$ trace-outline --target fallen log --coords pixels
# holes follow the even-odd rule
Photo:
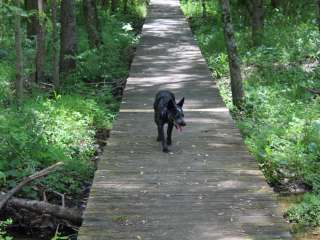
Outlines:
[[[79,225],[81,225],[82,219],[82,214],[80,210],[75,208],[68,208],[52,204],[49,203],[44,201],[30,200],[19,198],[12,197],[8,202],[7,204],[16,208],[22,208],[41,214],[46,214],[69,221],[74,224]]]
[[[34,180],[42,177],[56,170],[59,166],[63,165],[62,161],[57,163],[33,174],[32,175],[25,178],[15,187],[8,192],[1,196],[0,206],[0,210],[1,210],[10,198],[16,193],[25,185],[30,182]]]

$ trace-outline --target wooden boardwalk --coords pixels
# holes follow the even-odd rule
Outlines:
[[[119,116],[115,123],[108,145],[96,172],[86,211],[84,215],[84,221],[77,239],[84,240],[194,240],[291,239],[288,228],[279,211],[273,191],[267,184],[255,161],[246,150],[242,138],[221,98],[204,60],[180,9],[178,0],[151,0],[148,16],[143,29],[141,43],[138,48],[132,66]],[[156,142],[156,127],[154,123],[152,106],[155,94],[159,89],[168,89],[174,92],[178,99],[185,95],[185,113],[187,126],[182,133],[174,132],[172,152],[167,154],[161,152],[160,143]]]

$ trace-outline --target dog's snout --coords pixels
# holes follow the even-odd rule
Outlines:
[[[178,121],[176,122],[181,126],[186,126],[186,122],[182,119],[181,119]]]

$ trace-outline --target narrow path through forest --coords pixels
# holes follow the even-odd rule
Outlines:
[[[83,222],[78,239],[82,240],[101,239],[173,240],[258,239],[290,239],[289,228],[282,217],[272,189],[268,186],[255,160],[250,156],[243,143],[242,138],[220,96],[217,87],[211,77],[207,66],[193,37],[190,29],[180,9],[178,0],[151,0],[148,16],[142,32],[142,38],[132,65],[119,115],[115,122],[108,145],[96,172]],[[168,89],[175,93],[177,99],[185,97],[185,113],[187,126],[182,133],[175,132],[170,154],[162,153],[160,144],[156,140],[156,127],[154,123],[152,106],[156,92],[162,89]]]

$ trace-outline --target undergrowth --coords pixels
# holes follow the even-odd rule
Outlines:
[[[76,70],[62,81],[61,89],[56,92],[38,87],[25,92],[22,106],[18,108],[14,103],[14,95],[13,88],[15,75],[14,60],[14,35],[9,30],[7,34],[0,33],[0,153],[1,157],[0,166],[0,185],[1,191],[7,191],[15,186],[25,177],[35,172],[59,161],[64,161],[63,167],[57,171],[24,187],[18,195],[25,198],[42,199],[42,189],[49,193],[54,191],[65,194],[68,206],[80,206],[84,192],[90,184],[95,169],[93,159],[98,147],[96,139],[96,132],[101,129],[110,129],[118,111],[119,103],[112,94],[112,84],[127,77],[130,63],[133,56],[135,44],[139,41],[138,34],[146,13],[146,2],[141,0],[131,7],[126,14],[119,11],[113,14],[108,11],[99,10],[99,19],[101,23],[101,32],[103,44],[97,48],[90,49],[82,20],[78,18],[77,33],[78,38],[77,61]],[[34,41],[25,39],[23,43],[24,69],[24,76],[28,77],[34,68],[33,61],[35,56]],[[51,79],[52,64],[51,27],[49,23],[47,26],[45,75],[47,79]],[[0,23],[1,29],[6,30],[13,26],[11,21],[5,18],[6,22]]]
[[[8,235],[6,229],[11,223],[12,225],[12,219],[6,219],[8,220],[0,221],[0,240],[12,240],[13,238],[9,236]]]
[[[299,5],[292,8],[288,14],[281,9],[267,9],[263,45],[257,48],[251,47],[250,28],[240,12],[241,7],[233,6],[233,21],[244,74],[245,105],[243,111],[239,112],[232,106],[229,78],[228,62],[219,11],[218,1],[207,1],[207,17],[203,18],[200,2],[188,0],[182,0],[182,8],[190,23],[196,39],[219,87],[221,94],[232,113],[245,139],[246,144],[251,152],[256,158],[269,183],[274,186],[284,185],[289,183],[302,182],[312,189],[300,204],[289,210],[288,215],[290,220],[308,226],[316,226],[320,224],[319,219],[315,217],[320,215],[320,167],[320,98],[307,90],[311,88],[320,89],[320,83],[319,53],[320,34],[314,22],[315,17],[315,6],[311,3],[300,6],[298,1],[293,1],[292,5]]]

